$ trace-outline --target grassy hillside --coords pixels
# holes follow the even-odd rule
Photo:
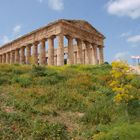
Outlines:
[[[52,140],[88,140],[92,139],[99,140],[138,140],[140,137],[140,107],[139,100],[133,99],[127,104],[127,108],[124,104],[119,105],[114,102],[114,93],[109,85],[112,77],[110,73],[111,69],[111,65],[93,66],[75,66],[53,67],[44,67],[12,65],[0,65],[0,139],[3,140]],[[128,82],[134,87],[133,93],[140,94],[140,76],[134,76],[134,79]]]

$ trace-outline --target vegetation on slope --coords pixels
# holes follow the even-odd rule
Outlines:
[[[140,115],[140,106],[138,96],[140,92],[140,77],[135,75],[131,78],[124,81],[133,87],[133,92],[134,98],[130,98],[127,102],[121,103],[115,102],[116,93],[111,84],[115,78],[111,74],[112,69],[110,65],[105,64],[101,66],[75,66],[53,67],[48,67],[16,65],[0,65],[0,139],[5,140],[27,139],[34,140],[69,140],[73,139],[78,140],[88,140],[92,139],[99,140],[138,140],[140,136],[140,125],[139,121]]]

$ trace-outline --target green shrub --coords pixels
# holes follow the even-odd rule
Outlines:
[[[116,113],[115,112],[115,105],[113,103],[112,99],[110,97],[102,96],[101,97],[95,98],[93,104],[90,108],[88,108],[85,114],[82,119],[82,121],[86,124],[91,124],[95,125],[102,124],[109,124],[112,120],[113,122],[114,117]]]
[[[7,84],[9,83],[9,79],[6,78],[8,77],[0,77],[0,85]]]
[[[48,122],[36,121],[34,123],[33,130],[32,134],[31,134],[34,140],[46,140],[44,139],[53,140],[68,140],[69,138],[68,133],[65,126],[59,123],[57,123],[49,124]]]
[[[131,82],[131,84],[135,87],[140,89],[140,77],[134,77]]]
[[[116,126],[112,128],[109,127],[108,130],[101,132],[100,132],[97,134],[93,136],[93,140],[139,140],[140,136],[140,123],[130,124],[125,123],[123,124],[118,125],[120,126]]]
[[[130,114],[130,118],[133,119],[134,122],[134,120],[137,121],[135,120],[140,121],[140,100],[136,99],[132,99],[134,100],[130,100],[128,103],[128,107],[127,105],[129,116]]]
[[[31,74],[33,77],[46,76],[47,75],[46,70],[46,68],[42,66],[37,66],[33,65],[31,72]]]
[[[30,77],[25,75],[24,77],[24,75],[22,76],[18,77],[20,76],[15,76],[12,80],[13,83],[17,83],[22,87],[26,88],[30,86],[32,83],[32,81]]]
[[[65,78],[65,77],[59,74],[55,73],[54,74],[48,75],[42,78],[40,78],[42,79],[38,81],[38,84],[46,86],[47,85],[53,85],[58,83],[64,80]]]

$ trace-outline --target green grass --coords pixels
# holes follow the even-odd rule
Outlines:
[[[122,105],[116,105],[113,100],[114,93],[113,92],[109,85],[111,78],[110,71],[112,70],[110,65],[105,64],[100,66],[86,66],[80,65],[74,66],[52,67],[31,66],[19,65],[0,65],[0,139],[3,140],[29,140],[70,140],[73,138],[76,140],[89,140],[95,138],[101,140],[121,140],[130,139],[137,140],[139,136],[138,132],[140,128],[139,122],[140,114],[140,104],[138,100],[131,101],[128,105],[128,114],[126,117],[125,112],[126,108]],[[136,76],[131,82],[131,83],[135,88],[134,92],[140,93],[140,87],[139,85],[140,77]]]

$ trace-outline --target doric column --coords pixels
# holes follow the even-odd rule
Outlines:
[[[30,63],[31,59],[30,61],[31,57],[31,46],[33,45],[30,44],[26,46],[26,64],[30,64]]]
[[[15,51],[13,49],[10,53],[10,64],[14,64],[15,60]]]
[[[50,66],[54,65],[54,37],[50,37],[49,39],[48,37],[48,65]]]
[[[16,49],[15,52],[15,63],[19,63],[20,59],[19,57],[20,57],[19,53],[19,49]]]
[[[85,48],[83,51],[83,64],[85,64]]]
[[[60,34],[56,37],[58,38],[58,42],[57,55],[57,66],[63,66],[64,64],[64,41],[63,43],[64,39],[63,34]]]
[[[40,43],[36,42],[33,44],[33,64],[36,64],[37,66],[38,62],[38,44]]]
[[[96,44],[92,44],[92,63],[93,65],[97,65],[98,63],[97,48],[97,45]]]
[[[8,52],[8,62],[10,65],[11,60],[10,62],[10,52]]]
[[[103,46],[99,46],[99,64],[103,64],[104,62],[104,57],[103,50]]]
[[[83,60],[82,55],[82,41],[80,39],[76,39],[77,43],[77,64],[82,64]]]
[[[20,62],[21,64],[25,64],[25,46],[24,46],[20,48]]]
[[[46,63],[46,51],[45,47],[47,47],[45,45],[46,39],[42,39],[41,41],[40,52],[40,63],[41,65],[45,65]]]
[[[9,53],[7,51],[6,56],[6,62],[8,65],[9,61]]]
[[[57,66],[57,55],[55,55],[54,58],[54,65]]]
[[[4,53],[3,55],[2,53],[2,63],[4,64],[6,59],[4,58],[6,58]]]
[[[89,42],[85,42],[85,64],[90,64],[90,43]]]
[[[2,55],[0,55],[0,63],[2,63]]]
[[[73,39],[71,36],[67,36],[68,42],[68,55],[67,64],[71,64],[70,65],[74,64],[74,52]]]
[[[78,51],[74,52],[74,63],[76,66],[77,62],[77,52]]]

